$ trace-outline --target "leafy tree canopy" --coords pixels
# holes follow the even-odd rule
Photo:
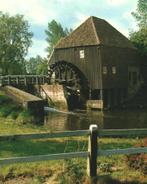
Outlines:
[[[29,59],[26,63],[26,65],[27,73],[37,75],[42,75],[40,74],[45,75],[46,75],[48,71],[47,59],[46,58],[42,58],[42,57],[38,55],[35,57],[33,57]]]
[[[24,19],[22,15],[19,15],[11,16],[8,14],[3,14],[1,11],[0,14],[0,71],[2,75],[13,74],[21,74],[25,72],[25,59],[24,59],[28,51],[28,49],[31,44],[31,39],[33,35],[32,32],[29,31],[29,26],[27,21],[25,20]]]
[[[45,30],[45,32],[47,36],[46,41],[47,41],[49,46],[48,46],[47,50],[49,54],[50,55],[53,49],[53,48],[60,39],[61,38],[67,36],[72,30],[73,29],[68,30],[67,28],[64,29],[60,23],[58,23],[54,20],[52,20],[52,21],[48,23],[48,28],[49,29]]]
[[[132,12],[132,14],[138,23],[138,25],[140,28],[147,27],[147,0],[138,0],[138,2],[136,12]]]
[[[147,0],[138,0],[138,2],[136,12],[132,12],[132,14],[136,20],[138,24],[139,30],[134,32],[131,32],[130,34],[130,38],[131,40],[134,44],[139,50],[142,55],[147,54]]]

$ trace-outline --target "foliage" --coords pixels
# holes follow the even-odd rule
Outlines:
[[[31,74],[35,74],[40,75],[38,74],[46,75],[48,71],[47,59],[45,57],[44,59],[40,56],[38,55],[35,57],[30,58],[27,62],[26,60],[26,68],[28,73]]]
[[[5,93],[0,92],[0,117],[6,117],[12,114],[13,120],[14,118],[14,116],[17,116],[12,113],[15,111],[17,115],[18,112],[16,111],[19,111],[20,107],[13,102],[12,101],[9,97],[4,94]]]
[[[20,113],[19,114],[17,118],[17,122],[21,124],[33,123],[35,121],[34,117],[31,112],[27,110],[24,110]]]
[[[54,20],[52,20],[52,21],[48,23],[48,28],[49,29],[45,30],[45,32],[47,36],[46,41],[47,41],[49,46],[47,47],[47,51],[49,54],[50,55],[53,49],[53,48],[56,44],[61,38],[66,36],[72,31],[71,29],[69,30],[66,28],[64,29],[61,24],[57,22]]]
[[[112,164],[110,163],[105,163],[107,162],[103,163],[100,163],[99,165],[99,169],[103,172],[111,172]]]
[[[142,28],[138,31],[137,31],[130,33],[131,38],[130,36],[130,38],[133,43],[135,46],[135,47],[139,49],[140,53],[144,55],[145,54],[147,54],[147,26],[146,28]]]
[[[130,38],[131,40],[134,44],[139,50],[142,55],[147,54],[147,1],[145,0],[138,0],[138,2],[136,12],[132,12],[132,14],[136,20],[138,24],[139,29],[140,30],[136,31],[130,33]]]
[[[23,109],[20,105],[15,103],[15,102],[11,101],[13,100],[11,99],[4,94],[5,93],[0,92],[0,117],[10,118],[11,119],[16,119],[17,117],[17,122],[21,124],[27,123],[31,123],[34,122],[34,118],[31,113],[31,112],[27,110],[23,110]]]
[[[25,61],[24,57],[25,57],[28,51],[28,49],[31,44],[32,33],[29,30],[29,26],[27,21],[25,20],[24,19],[22,15],[9,16],[9,14],[3,14],[1,11],[0,14],[0,72],[2,75],[11,74],[21,74],[25,72]]]
[[[129,167],[130,168],[137,170],[141,170],[143,173],[144,174],[146,175],[147,173],[147,155],[143,153],[139,154],[135,154],[126,156],[126,160],[127,164]],[[143,142],[139,144],[136,144],[135,147],[147,147],[147,138],[145,138]]]
[[[8,117],[11,119],[15,119],[14,120],[18,117],[19,111],[12,111],[9,115]]]
[[[139,28],[146,27],[147,27],[147,1],[145,0],[138,0],[137,8],[136,12],[132,12],[132,14],[138,23]]]
[[[6,102],[8,103],[1,106],[0,107],[0,117],[8,117],[8,116],[13,118],[14,120],[16,116],[17,118],[17,116],[21,110],[20,106],[15,104],[10,101],[11,103]]]
[[[74,160],[75,161],[69,160],[65,160],[64,170],[63,173],[60,174],[58,179],[60,182],[60,184],[70,183],[71,184],[78,184],[82,183],[83,179],[84,179],[85,169],[86,169],[83,164],[82,165],[79,161],[78,163]]]
[[[7,96],[3,94],[5,93],[0,92],[0,106],[3,106],[1,105],[6,104],[12,100]]]
[[[10,114],[12,109],[10,108],[12,107],[7,107],[5,106],[1,108],[0,111],[0,117],[6,117]]]
[[[41,75],[47,75],[48,73],[48,63],[47,59],[43,58],[45,59],[42,59],[42,62],[38,65],[36,70],[36,74]]]

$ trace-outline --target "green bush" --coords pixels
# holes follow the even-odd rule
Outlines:
[[[71,184],[79,184],[83,183],[85,172],[85,168],[82,163],[79,163],[78,161],[78,163],[74,160],[75,161],[71,160],[65,160],[65,164],[64,171],[57,177],[59,177],[58,179],[60,182],[60,184],[70,183]]]
[[[20,113],[19,114],[17,118],[17,122],[21,124],[33,123],[35,121],[34,118],[34,117],[31,112],[27,110],[24,110]]]
[[[0,109],[0,117],[6,117],[11,113],[12,109],[10,106],[5,106],[1,108]]]
[[[11,119],[15,119],[14,120],[18,117],[19,113],[20,112],[14,111],[10,113],[8,117]]]
[[[21,110],[21,109],[18,105],[14,104],[6,104],[8,105],[5,104],[4,106],[0,107],[0,117],[6,117],[12,114],[12,116],[14,116],[13,113],[18,114]]]
[[[0,105],[7,104],[5,103],[10,103],[12,100],[8,97],[4,95],[0,94]]]
[[[111,172],[112,170],[111,171],[112,165],[111,163],[100,163],[99,165],[99,169],[103,172]]]
[[[16,119],[16,123],[17,122],[21,124],[31,123],[35,122],[35,118],[30,111],[26,110],[23,110],[23,109],[20,105],[16,103],[11,99],[4,94],[4,93],[0,91],[0,117],[14,119]]]
[[[126,160],[127,164],[129,167],[130,168],[137,170],[139,170],[144,174],[146,175],[147,173],[147,155],[143,153],[139,154],[135,154],[126,156]],[[147,147],[147,138],[145,138],[143,142],[139,144],[135,145],[135,147]]]

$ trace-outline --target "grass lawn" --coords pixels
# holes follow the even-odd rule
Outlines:
[[[86,174],[86,159],[82,159],[77,159],[66,160],[52,161],[47,161],[31,163],[26,163],[9,165],[0,167],[0,181],[3,183],[22,183],[22,181],[27,184],[28,183],[36,184],[48,182],[49,183],[82,183]],[[83,151],[87,150],[87,137],[70,137],[72,138],[54,139],[25,140],[5,141],[0,142],[0,156],[1,158],[21,156],[40,155],[52,153],[57,153],[79,151]],[[119,182],[126,183],[147,183],[147,176],[143,175],[140,171],[130,170],[127,166],[124,155],[117,155],[119,156],[99,157],[98,160],[98,172],[101,183],[108,183],[112,182],[119,183]],[[11,119],[0,118],[0,126],[1,134],[31,133],[40,132],[46,132],[47,130],[43,127],[34,125],[26,124],[21,125],[16,123]],[[99,149],[103,149],[126,148],[131,147],[135,144],[139,143],[143,140],[138,138],[134,139],[128,138],[124,139],[118,138],[100,138],[99,141]]]
[[[0,184],[40,184],[44,183],[49,184],[77,184],[83,183],[87,184],[86,179],[86,159],[75,159],[65,160],[36,162],[32,163],[27,163],[7,165],[0,166]],[[12,157],[23,156],[40,155],[58,153],[79,151],[83,151],[87,150],[87,145],[88,141],[87,137],[69,137],[71,138],[28,140],[27,140],[0,141],[0,158]],[[143,184],[147,183],[147,176],[143,174],[140,170],[134,170],[127,167],[125,155],[117,155],[115,156],[99,157],[97,164],[98,165],[97,169],[99,177],[99,183],[104,184],[114,184],[120,183],[129,184],[137,184],[135,183]],[[16,119],[12,116],[10,116],[12,110],[8,112],[6,109],[1,111],[2,103],[7,100],[4,96],[2,101],[0,96],[0,135],[27,133],[32,133],[47,132],[46,128],[42,126],[38,126],[34,124],[21,123]],[[99,141],[99,149],[107,149],[124,148],[128,148],[133,146],[142,142],[142,139],[136,138],[137,139],[127,138],[100,138]],[[3,117],[3,112],[7,112],[7,116]]]

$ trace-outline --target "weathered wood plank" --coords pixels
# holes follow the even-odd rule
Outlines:
[[[86,157],[88,156],[88,152],[72,152],[70,153],[62,153],[56,154],[40,155],[31,156],[23,157],[19,157],[5,158],[1,158],[0,161],[0,165],[11,164],[17,163],[30,162],[40,161],[53,160],[67,159],[72,158]]]
[[[87,175],[90,177],[95,177],[97,174],[97,148],[98,150],[97,141],[97,136],[98,126],[96,125],[90,125],[90,132],[88,146],[89,156],[87,160]]]
[[[75,131],[67,131],[63,132],[49,133],[44,133],[28,134],[23,134],[7,135],[0,135],[0,141],[16,140],[25,139],[34,139],[49,138],[56,138],[65,137],[80,136],[84,136],[89,134],[89,130],[79,130]]]
[[[42,133],[28,134],[24,134],[6,135],[0,135],[0,141],[9,140],[26,139],[32,139],[49,138],[56,138],[65,137],[76,136],[80,136],[89,135],[90,131],[88,130],[78,130],[76,131],[67,131],[63,132],[47,133]],[[113,136],[125,137],[128,136],[143,136],[147,135],[147,129],[119,129],[115,130],[112,129],[108,130],[99,130],[98,135],[99,137],[106,136],[106,137]]]
[[[132,148],[120,149],[106,150],[99,150],[98,152],[98,156],[107,156],[111,155],[126,154],[132,154],[143,153],[147,153],[147,147],[141,147],[137,148]]]
[[[49,83],[49,76],[47,75],[6,75],[4,76],[0,76],[0,84],[1,86],[6,85],[14,85],[20,83],[18,84],[22,84],[26,85],[30,79],[33,79],[34,77],[38,79],[38,80],[33,81],[32,84],[38,84],[38,81],[43,78],[45,80],[40,80],[43,81],[39,83],[41,84],[45,84],[43,83],[45,82]]]
[[[103,136],[108,137],[114,136],[123,137],[127,137],[125,136],[130,137],[145,136],[147,136],[147,129],[101,129],[100,131],[99,129],[98,136],[101,137],[105,137]]]

